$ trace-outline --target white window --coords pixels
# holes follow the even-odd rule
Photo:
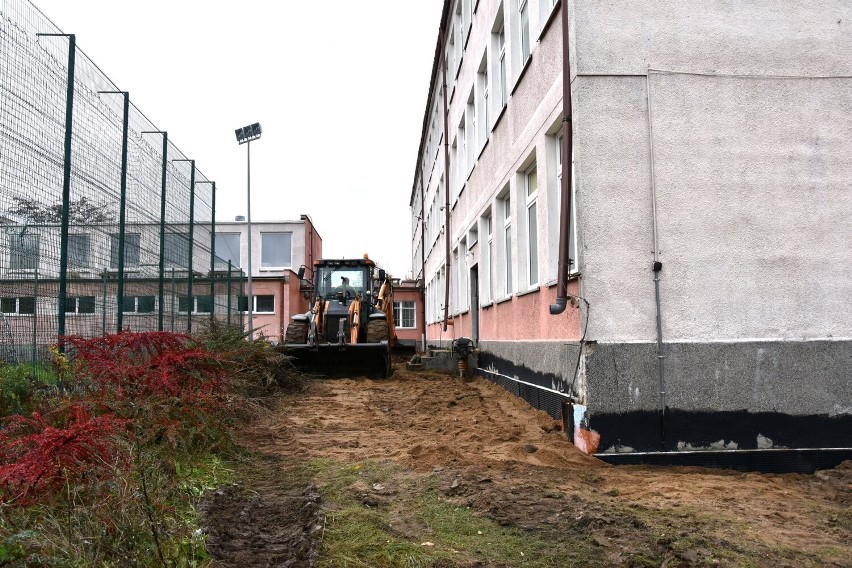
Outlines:
[[[71,314],[94,314],[96,304],[94,296],[84,296],[80,297],[66,297],[66,313]]]
[[[211,313],[213,310],[213,301],[211,296],[207,295],[190,297],[184,296],[178,296],[178,311],[182,313],[187,313],[191,309],[192,313]]]
[[[289,268],[291,265],[291,241],[292,233],[287,232],[283,233],[261,233],[261,268]]]
[[[507,68],[505,42],[505,25],[501,22],[499,30],[497,33],[497,58],[498,62],[497,87],[497,97],[498,109],[505,107],[507,102]]]
[[[123,301],[123,313],[153,313],[155,310],[156,302],[154,296],[124,296]]]
[[[0,299],[0,310],[3,314],[20,315],[31,315],[35,313],[35,297],[5,297]]]
[[[253,313],[275,313],[275,306],[274,295],[254,295]]]
[[[451,313],[456,313],[461,310],[460,303],[460,295],[461,281],[460,274],[459,249],[457,248],[453,250],[453,255],[452,260],[453,264],[451,268],[452,272],[451,287],[452,291],[450,309]]]
[[[536,165],[534,163],[524,174],[523,178],[524,182],[526,198],[526,217],[527,233],[526,238],[527,268],[528,268],[527,281],[530,288],[537,285],[539,280],[538,275],[538,241],[537,232],[538,226],[537,211],[538,181]]]
[[[474,95],[474,91],[472,88],[468,97],[465,116],[465,130],[466,134],[464,159],[465,165],[464,173],[466,178],[469,176],[473,168],[475,160],[475,155],[474,151],[478,146],[476,139],[477,135],[476,116],[476,108]]]
[[[187,268],[189,263],[189,237],[188,233],[165,233],[163,242],[164,250],[164,258],[166,266],[170,266]]]
[[[522,67],[530,55],[530,39],[529,16],[529,4],[528,0],[518,0],[519,24],[519,32],[520,64]]]
[[[13,270],[34,270],[38,268],[39,248],[39,235],[22,235],[14,234],[10,236],[10,268]]]
[[[512,262],[511,209],[511,199],[508,193],[500,201],[500,206],[502,218],[502,231],[503,241],[501,261],[502,275],[503,276],[502,285],[504,296],[509,296],[513,293]]]
[[[482,262],[483,266],[481,283],[482,287],[482,296],[483,304],[487,304],[491,302],[493,298],[492,289],[492,259],[493,241],[492,216],[489,210],[481,219],[483,235],[485,235],[485,239],[482,245]]]
[[[552,280],[556,280],[558,273],[558,252],[559,248],[562,184],[562,133],[560,132],[552,137],[551,152],[555,166],[552,172],[548,177],[549,188],[547,194],[549,202],[554,205],[548,207],[548,239],[550,254],[550,260],[548,268],[549,276]],[[571,172],[571,189],[572,197],[571,220],[571,228],[569,236],[569,256],[572,262],[569,268],[570,273],[578,271],[576,241],[577,230],[576,225],[576,191],[575,166],[572,155]]]
[[[68,234],[68,266],[74,268],[89,268],[91,260],[91,239],[89,234]]]
[[[397,329],[412,329],[416,328],[416,316],[415,301],[393,301],[393,307],[394,321],[395,321]]]
[[[488,138],[490,129],[489,118],[489,85],[487,51],[482,60],[477,74],[476,87],[477,96],[476,109],[476,124],[477,152],[481,152]]]
[[[458,271],[459,295],[458,311],[464,311],[468,309],[469,301],[467,262],[467,242],[465,238],[462,238],[459,248]]]
[[[217,265],[221,264],[222,266],[217,266],[217,269],[226,269],[229,260],[233,269],[240,267],[240,253],[241,233],[217,233],[215,236],[215,252],[217,259]]]
[[[141,238],[141,234],[125,234],[124,245],[124,264],[125,268],[138,266],[140,262]],[[119,247],[120,239],[118,234],[111,234],[110,268],[118,268],[118,263]]]

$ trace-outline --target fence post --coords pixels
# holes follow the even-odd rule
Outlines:
[[[107,283],[108,273],[106,269],[103,272],[103,279],[102,302],[102,336],[106,335],[106,322],[107,300]]]
[[[228,261],[227,286],[227,324],[229,328],[231,325],[231,312],[232,308],[231,295],[231,290],[232,282],[231,278],[232,270],[232,263],[230,259]]]
[[[187,325],[187,333],[191,333],[192,325],[192,316],[194,304],[193,291],[193,239],[194,217],[195,189],[195,159],[178,159],[174,162],[188,162],[191,164],[190,181],[190,203],[188,233],[188,254],[187,267],[188,271],[187,280],[188,316]],[[172,272],[174,282],[174,269]],[[174,316],[172,323],[174,325]]]
[[[129,101],[129,93],[125,91],[98,91],[99,94],[120,94],[123,98],[123,116],[122,139],[121,164],[120,204],[119,221],[118,273],[117,290],[117,311],[116,332],[120,334],[123,330],[124,264],[125,264],[126,212],[127,172]]]
[[[36,34],[40,36],[50,37],[55,36],[68,37],[69,43],[65,127],[62,202],[60,245],[60,258],[58,312],[58,333],[60,337],[65,335],[67,282],[68,242],[70,202],[71,152],[73,124],[73,108],[76,50],[76,34]],[[60,352],[64,352],[64,346],[60,343],[59,347]]]
[[[33,307],[33,320],[32,341],[33,343],[31,353],[32,373],[34,377],[36,375],[37,355],[37,335],[38,309],[38,292],[39,278],[38,253],[36,253],[36,259],[34,276]]]
[[[211,233],[210,246],[211,250],[210,273],[210,300],[211,304],[210,309],[210,319],[212,324],[214,319],[215,305],[215,257],[215,223],[216,201],[216,182],[212,180],[211,219]]]
[[[188,308],[187,333],[191,333],[192,329],[192,315],[195,302],[193,295],[193,281],[194,277],[193,270],[193,244],[194,218],[195,196],[195,161],[191,160],[192,168],[190,182],[191,189],[190,192],[190,207],[189,230],[188,241],[189,239],[188,279],[187,284]]]
[[[142,134],[162,134],[162,162],[161,185],[160,215],[159,238],[160,248],[159,253],[158,276],[158,331],[163,331],[164,305],[164,285],[165,251],[164,241],[165,229],[166,199],[167,179],[168,143],[168,133],[165,131],[143,131]]]
[[[175,330],[175,307],[176,289],[175,270],[173,267],[171,270],[171,281],[172,285],[171,300],[171,308],[170,312],[171,316],[171,331],[174,332]]]

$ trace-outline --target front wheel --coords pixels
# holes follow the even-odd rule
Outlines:
[[[285,344],[305,344],[307,341],[307,335],[308,327],[306,322],[298,321],[293,321],[288,326],[285,335]]]
[[[373,319],[368,322],[367,329],[367,343],[377,343],[388,340],[389,334],[387,321],[383,319]]]

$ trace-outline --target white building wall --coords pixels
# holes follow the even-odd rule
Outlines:
[[[651,156],[649,145],[649,106],[653,121],[653,141],[660,252],[664,339],[671,341],[700,341],[849,338],[852,310],[844,299],[852,290],[852,250],[842,235],[852,235],[852,163],[847,159],[852,145],[852,6],[847,2],[814,3],[765,1],[745,3],[672,1],[660,3],[576,1],[575,8],[577,76],[574,81],[580,178],[578,202],[582,238],[583,292],[595,308],[588,336],[601,341],[648,341],[656,338],[652,273]],[[648,105],[646,76],[648,68],[681,73],[650,73],[651,99]]]

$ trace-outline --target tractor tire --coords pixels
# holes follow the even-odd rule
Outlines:
[[[288,325],[285,335],[284,344],[305,344],[307,341],[308,326],[306,322],[294,321]]]
[[[389,336],[389,333],[387,321],[382,319],[369,320],[367,327],[367,337],[366,339],[367,343],[377,343],[388,340]]]

